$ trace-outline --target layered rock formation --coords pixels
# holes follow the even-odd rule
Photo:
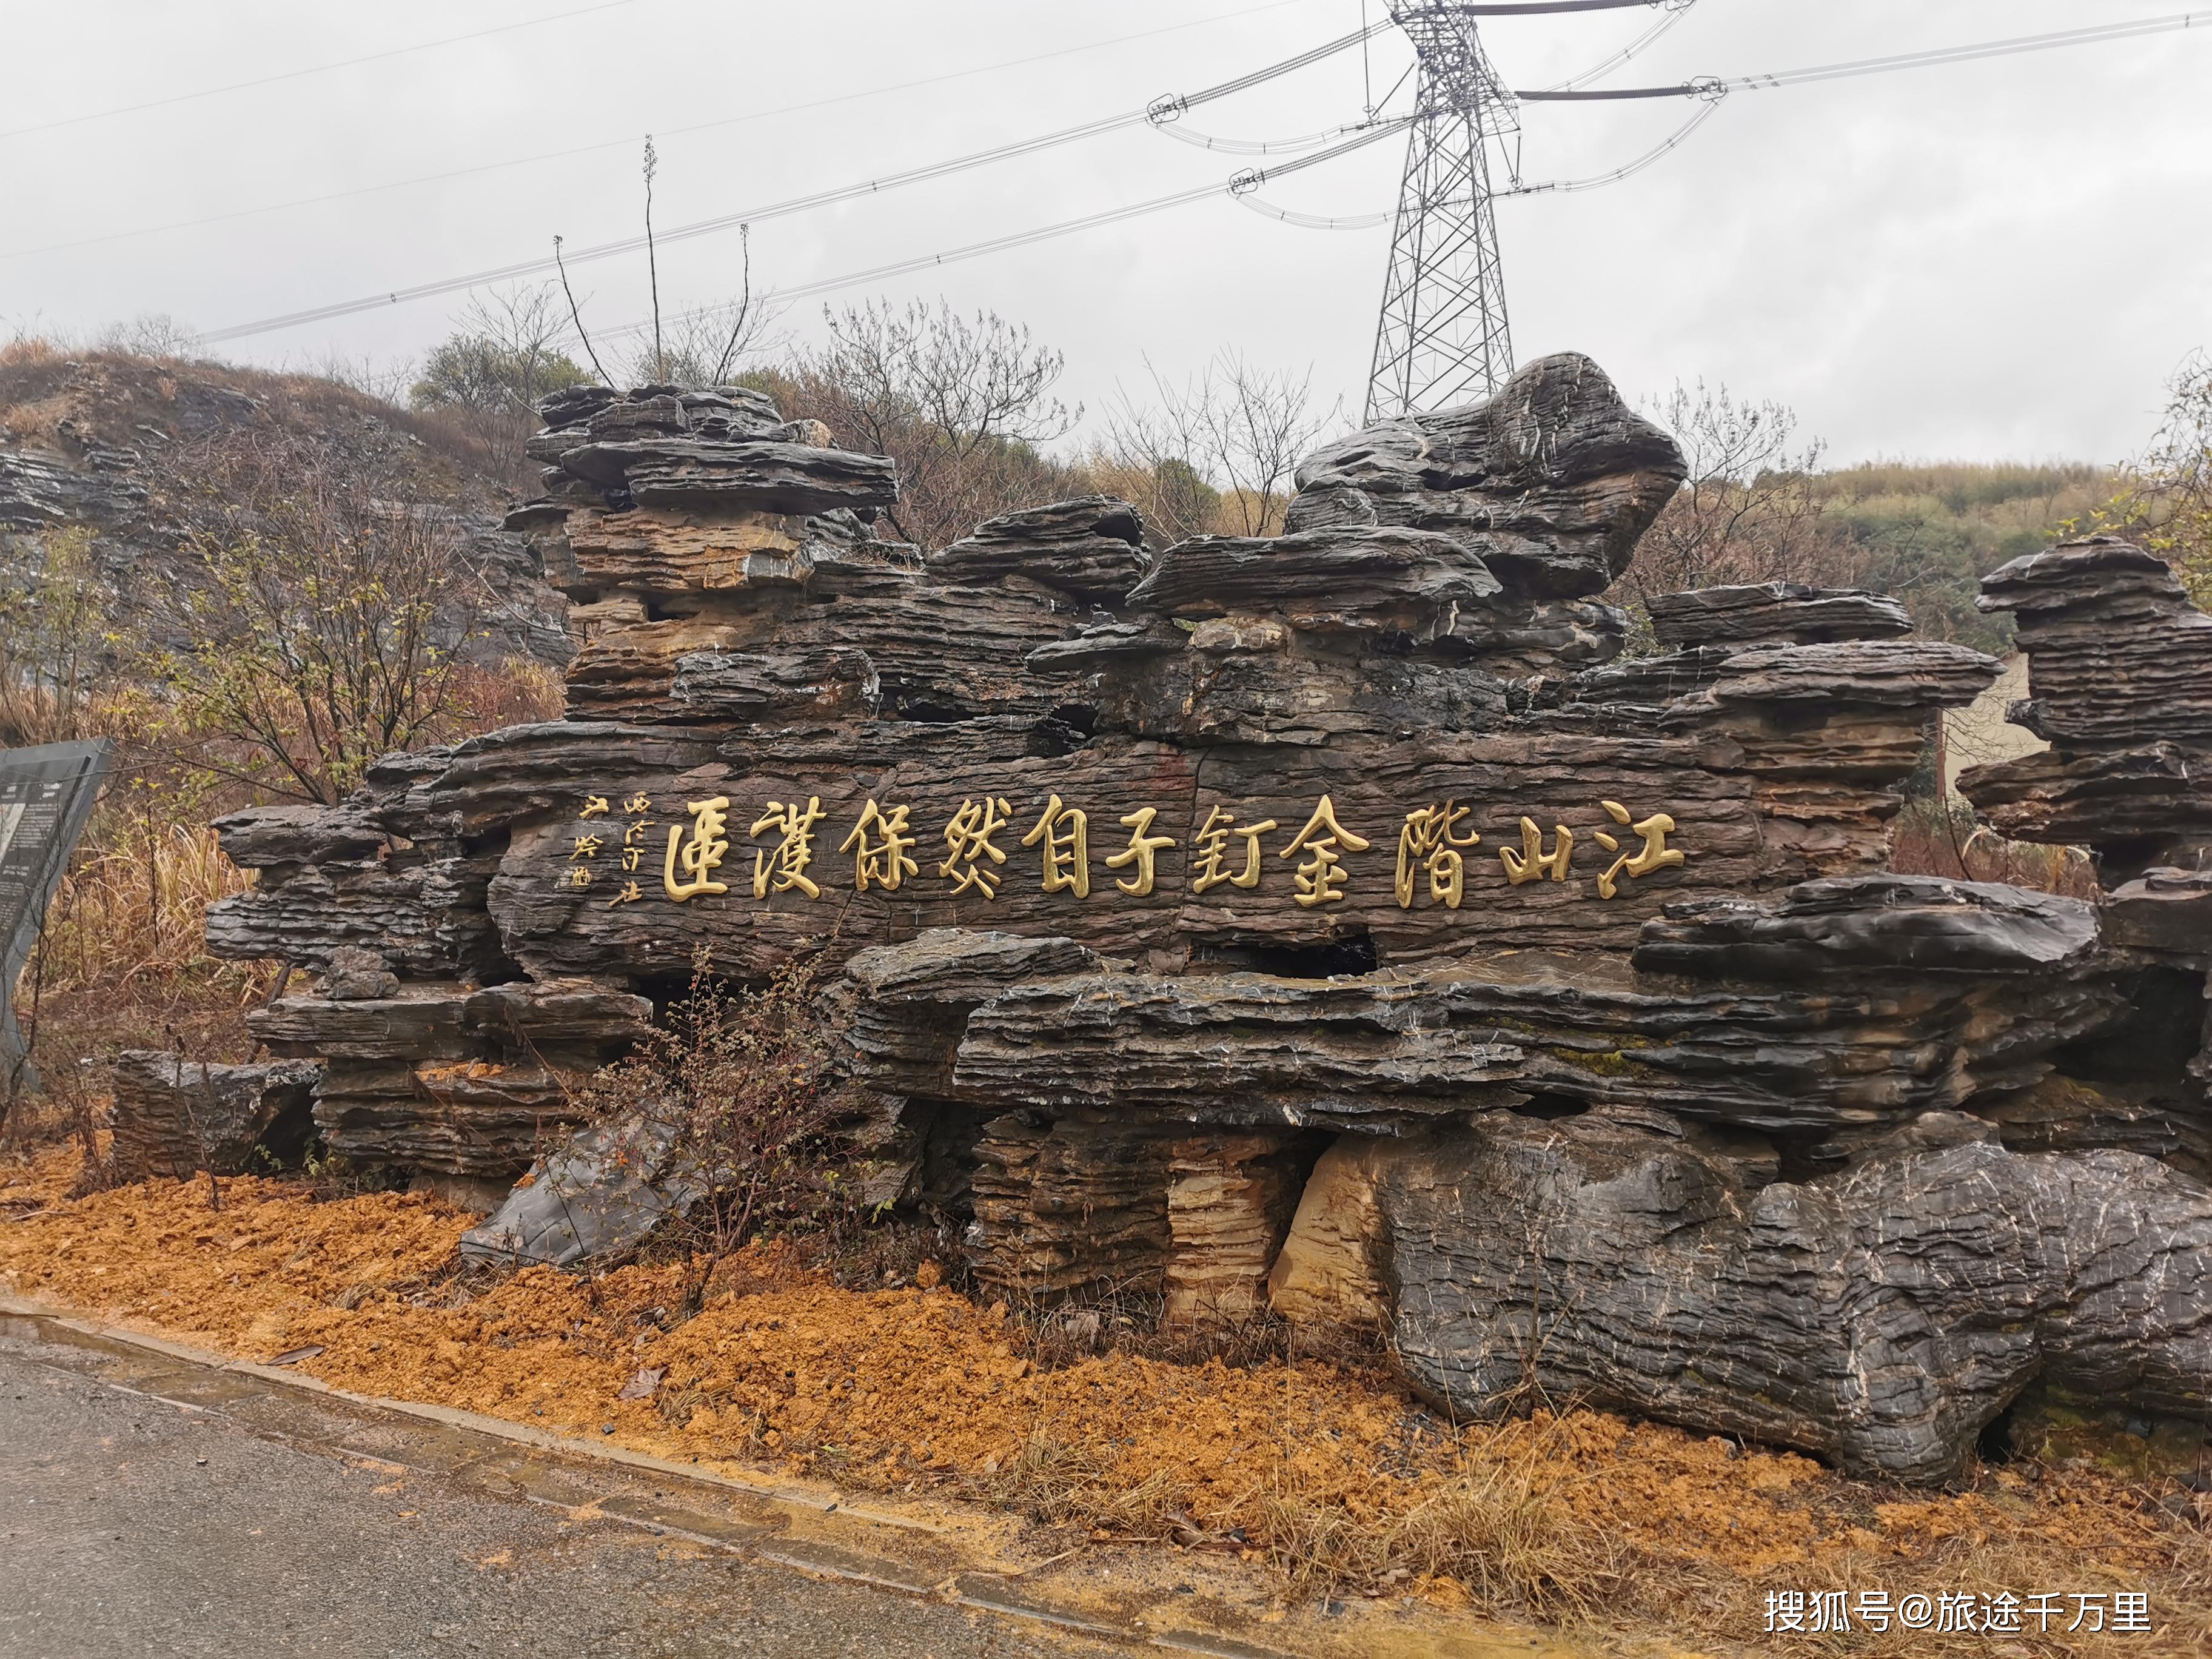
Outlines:
[[[310,1103],[321,1068],[312,1061],[232,1065],[193,1062],[166,1051],[123,1051],[114,1062],[112,1168],[119,1179],[185,1178],[204,1170],[226,1175],[269,1170],[295,1161],[313,1133]]]
[[[2175,574],[2153,554],[2110,538],[2094,538],[2014,560],[1984,579],[1979,608],[2014,613],[2019,648],[2027,656],[2030,697],[2011,706],[2007,717],[2051,744],[2045,751],[1962,773],[1959,786],[2002,832],[2016,839],[2087,845],[2097,852],[2108,888],[2150,867],[2200,868],[2212,852],[2212,619],[2191,605]]]
[[[927,556],[869,532],[896,480],[742,388],[564,392],[532,445],[549,493],[514,517],[573,603],[568,718],[380,763],[344,806],[240,814],[222,832],[262,883],[210,916],[216,947],[313,968],[323,985],[256,1016],[272,1047],[325,1058],[316,1121],[355,1158],[459,1174],[515,1173],[564,1107],[564,1079],[629,1044],[707,951],[720,971],[754,977],[810,951],[842,961],[842,1065],[899,1162],[882,1193],[959,1217],[979,1279],[1030,1295],[1158,1294],[1177,1318],[1281,1315],[1382,1331],[1415,1383],[1464,1409],[1494,1410],[1519,1382],[1779,1440],[1917,1479],[1941,1474],[2031,1377],[2129,1392],[2161,1410],[2201,1397],[2208,1289],[2189,1265],[2203,1195],[2201,887],[2163,866],[2101,903],[1886,873],[1887,830],[1933,713],[1981,692],[1996,665],[1971,650],[1911,639],[1893,601],[1780,585],[1674,595],[1652,606],[1662,655],[1619,663],[1626,619],[1599,600],[1683,475],[1679,454],[1583,358],[1533,363],[1485,405],[1383,422],[1310,460],[1281,536],[1195,538],[1148,554],[1133,508],[1097,497],[1014,513]],[[1529,1263],[1578,1287],[1589,1328],[1516,1348]],[[553,1235],[528,1190],[481,1236],[495,1252]],[[2145,570],[2125,624],[2154,632],[2181,616]],[[2114,1274],[2161,1273],[2159,1308],[2127,1306]],[[1959,1237],[1994,1278],[1930,1266]],[[606,1149],[582,1145],[548,1175],[586,1171]],[[2121,735],[2183,744],[2146,714]]]
[[[1491,1415],[1537,1390],[1811,1449],[1851,1468],[1923,1480],[1955,1474],[1984,1425],[2033,1379],[2087,1398],[2125,1398],[2147,1412],[2200,1420],[2212,1394],[2212,1192],[2152,1160],[2118,1151],[2077,1158],[2008,1153],[1979,1119],[1930,1114],[1834,1176],[1747,1192],[1733,1170],[1693,1145],[1585,1117],[1545,1124],[1500,1113],[1455,1134],[1399,1143],[1376,1160],[1372,1261],[1395,1304],[1394,1350],[1417,1385],[1464,1414]]]
[[[2205,1139],[2212,1107],[2212,619],[2191,605],[2174,573],[2151,553],[2100,536],[2012,561],[1983,580],[1980,608],[2014,614],[2019,647],[2027,658],[2030,697],[2010,706],[2007,718],[2050,743],[2046,750],[1962,772],[1959,787],[2002,833],[2021,840],[2087,845],[2095,854],[2105,890],[2100,901],[2104,936],[2112,946],[2159,969],[2143,994],[2133,1060],[2105,1068],[2130,1096],[2133,1118],[2150,1121],[2156,1139],[2179,1142],[2200,1174],[2208,1172]],[[2065,1111],[2045,1114],[2069,1133]]]

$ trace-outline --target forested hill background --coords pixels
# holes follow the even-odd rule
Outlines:
[[[2112,469],[2085,464],[1942,463],[1871,462],[1818,474],[1810,483],[1826,530],[1838,544],[1857,585],[1894,594],[1909,605],[1921,633],[2000,654],[2009,646],[2011,618],[1979,612],[1973,605],[1979,578],[2011,558],[2041,550],[2063,524],[2083,523],[2113,498],[2121,481]]]

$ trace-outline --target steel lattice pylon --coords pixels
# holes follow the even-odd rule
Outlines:
[[[1487,143],[1518,131],[1514,103],[1481,50],[1472,18],[1452,4],[1392,4],[1390,12],[1419,54],[1418,117],[1412,125],[1377,331],[1365,416],[1370,422],[1398,414],[1443,408],[1495,391],[1510,374],[1513,362],[1492,195]]]

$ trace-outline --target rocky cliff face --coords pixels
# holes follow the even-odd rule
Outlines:
[[[221,828],[261,885],[210,917],[214,945],[326,973],[256,1018],[279,1053],[324,1060],[313,1110],[334,1150],[451,1175],[513,1175],[573,1073],[623,1048],[702,950],[740,975],[818,949],[846,962],[846,1072],[888,1102],[909,1192],[960,1209],[980,1277],[1037,1293],[1150,1287],[1181,1317],[1232,1316],[1270,1297],[1286,1317],[1380,1324],[1410,1379],[1462,1409],[1498,1410],[1525,1385],[1571,1391],[1920,1479],[1951,1469],[1989,1418],[2036,1376],[2177,1410],[2204,1402],[2204,888],[2192,867],[2153,869],[2101,903],[1884,873],[1887,829],[1933,712],[1981,692],[1996,665],[1964,648],[1911,639],[1888,600],[1782,586],[1701,592],[1654,605],[1663,655],[1618,663],[1623,619],[1595,600],[1681,477],[1680,458],[1584,358],[1533,363],[1484,406],[1384,422],[1311,459],[1280,538],[1194,539],[1147,555],[1133,508],[1097,498],[1010,514],[927,560],[862,530],[896,479],[738,388],[563,393],[532,445],[548,495],[512,518],[573,603],[568,718],[381,763],[343,807],[243,813]],[[2125,844],[2168,846],[2203,806],[2171,687],[2137,715],[2068,715],[2047,684],[2061,765],[2105,766],[2106,742],[2136,743],[2180,808]],[[2148,686],[2164,634],[2198,628],[2146,570],[2111,623]]]

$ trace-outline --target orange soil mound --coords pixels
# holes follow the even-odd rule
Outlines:
[[[228,1180],[222,1212],[210,1210],[204,1183],[149,1182],[68,1201],[74,1158],[58,1153],[0,1171],[0,1285],[261,1362],[310,1344],[324,1349],[298,1368],[343,1388],[444,1404],[615,1441],[676,1459],[801,1470],[865,1489],[936,1488],[1007,1501],[1132,1534],[1237,1528],[1289,1560],[1285,1537],[1319,1518],[1410,1537],[1408,1516],[1454,1514],[1453,1494],[1507,1485],[1534,1494],[1550,1533],[1595,1540],[1643,1576],[1674,1574],[1710,1608],[1771,1587],[1907,1583],[1987,1550],[2016,1564],[2058,1560],[2077,1568],[2066,1589],[2161,1587],[2169,1608],[2202,1589],[2203,1518],[2178,1520],[2140,1490],[2085,1470],[1988,1471],[1972,1492],[1917,1494],[1844,1480],[1813,1462],[1580,1409],[1493,1427],[1449,1428],[1384,1377],[1316,1362],[1180,1365],[1117,1353],[1040,1372],[1003,1307],[982,1308],[945,1290],[838,1291],[754,1249],[736,1265],[741,1292],[720,1292],[696,1318],[662,1328],[679,1291],[675,1269],[633,1266],[592,1282],[538,1268],[472,1290],[454,1274],[455,1245],[470,1218],[429,1198],[386,1194],[319,1202],[290,1184]],[[641,1369],[663,1373],[651,1398],[616,1397]]]

